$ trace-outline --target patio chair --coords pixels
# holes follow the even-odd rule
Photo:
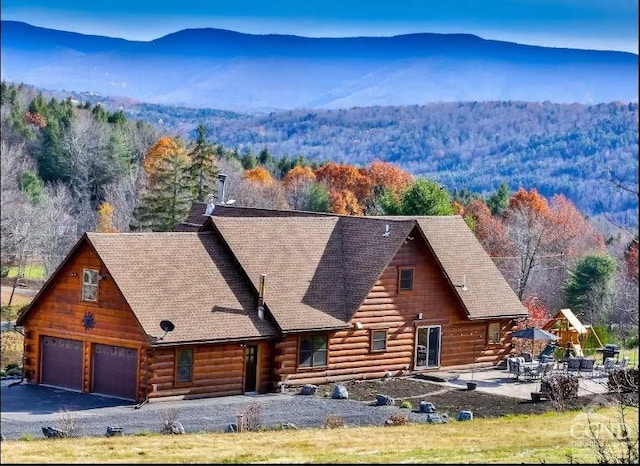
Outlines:
[[[623,359],[615,364],[614,370],[625,370],[628,365],[629,361],[629,357],[628,356],[624,356]]]
[[[605,359],[604,364],[596,364],[594,367],[594,371],[600,376],[605,376],[610,374],[616,367],[617,360],[613,357],[609,357]]]
[[[533,362],[533,358],[531,353],[527,352],[521,352],[519,356],[524,358],[524,362]]]
[[[579,372],[581,375],[583,374],[587,375],[592,376],[594,375],[594,371],[595,359],[591,358],[581,358],[580,361]]]
[[[579,373],[580,369],[581,359],[576,357],[569,357],[566,362],[566,366],[565,367],[567,372],[575,372]]]
[[[553,354],[557,346],[555,343],[550,343],[546,345],[546,346],[541,352],[538,356],[538,358],[537,358],[540,362],[544,362],[555,361]]]
[[[509,358],[508,362],[509,368],[509,373],[518,381],[519,377],[525,375],[524,364],[525,363],[524,358],[520,357],[516,357],[514,358]]]

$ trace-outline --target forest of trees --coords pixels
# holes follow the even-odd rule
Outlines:
[[[424,176],[439,182],[451,190],[467,189],[487,195],[504,179],[513,191],[521,187],[535,187],[543,195],[563,194],[591,217],[605,213],[619,221],[637,222],[638,199],[611,188],[601,180],[609,176],[632,185],[638,185],[638,105],[617,103],[591,105],[524,102],[429,103],[423,106],[369,107],[334,110],[295,110],[266,114],[241,115],[229,112],[213,112],[202,109],[178,109],[140,104],[128,109],[139,117],[149,116],[148,121],[162,121],[165,128],[188,129],[201,122],[206,124],[210,138],[226,146],[242,151],[249,149],[255,153],[266,148],[276,157],[301,155],[314,160],[328,160],[363,166],[377,159],[393,163],[416,176]]]
[[[216,196],[216,175],[226,173],[225,196],[240,206],[317,211],[356,215],[462,215],[521,300],[531,308],[543,308],[548,314],[568,305],[589,323],[625,324],[623,328],[638,324],[638,227],[613,222],[594,224],[564,193],[544,194],[534,187],[524,186],[512,191],[508,177],[495,184],[487,195],[465,186],[452,190],[433,178],[413,174],[397,164],[379,159],[355,165],[332,159],[320,160],[303,156],[275,155],[266,147],[259,151],[231,149],[210,137],[214,130],[201,122],[186,138],[179,132],[162,131],[144,120],[129,120],[122,110],[109,111],[97,104],[69,99],[48,99],[31,87],[1,83],[2,170],[1,223],[2,272],[34,262],[42,263],[49,276],[83,232],[169,231],[185,219],[192,203]],[[637,197],[637,184],[619,184],[613,188]]]

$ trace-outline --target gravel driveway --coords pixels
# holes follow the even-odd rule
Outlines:
[[[262,425],[273,426],[277,424],[292,423],[298,428],[321,427],[328,415],[337,415],[348,425],[382,425],[393,413],[403,412],[411,422],[426,422],[427,415],[394,406],[373,406],[368,402],[279,393],[255,395],[240,395],[206,399],[150,402],[139,408],[120,400],[88,394],[74,393],[47,387],[28,385],[17,385],[12,387],[2,386],[1,391],[2,397],[0,430],[5,439],[18,439],[28,435],[34,438],[43,437],[42,428],[48,426],[56,427],[62,416],[62,411],[75,420],[77,436],[104,436],[108,426],[123,428],[126,435],[141,432],[160,432],[164,421],[170,413],[181,423],[187,433],[204,432],[221,432],[229,425],[237,422],[236,413],[248,403],[257,402],[261,408]]]

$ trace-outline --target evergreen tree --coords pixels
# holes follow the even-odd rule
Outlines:
[[[191,206],[193,188],[193,184],[190,172],[190,161],[181,142],[164,136],[145,156],[144,166],[150,183],[142,195],[134,215],[139,223],[139,229],[150,229],[154,231],[171,231],[177,224],[185,219]]]
[[[194,147],[189,154],[190,160],[190,167],[189,169],[193,184],[193,198],[198,201],[204,201],[209,194],[216,194],[217,190],[216,182],[219,171],[216,165],[216,156],[219,151],[208,142],[206,136],[206,127],[201,123],[197,128],[198,134]]]
[[[573,268],[569,270],[567,279],[563,287],[565,294],[565,305],[572,309],[576,315],[584,316],[589,322],[604,320],[609,311],[610,283],[616,271],[616,260],[607,254],[596,254],[582,257],[578,260]]]
[[[491,212],[494,216],[500,215],[506,210],[509,205],[509,199],[511,195],[508,185],[506,181],[502,181],[499,187],[495,193],[489,197],[486,204],[489,208]]]

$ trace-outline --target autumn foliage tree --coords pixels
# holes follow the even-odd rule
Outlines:
[[[113,208],[111,204],[107,202],[102,202],[98,209],[98,222],[97,226],[96,231],[102,233],[114,233],[119,231],[114,227],[113,223],[113,218],[114,212]]]
[[[270,173],[266,169],[262,167],[256,167],[256,168],[245,170],[244,175],[243,175],[246,180],[260,184],[265,186],[273,184],[274,180]]]
[[[338,213],[342,213],[349,212],[353,215],[362,215],[372,193],[371,180],[365,170],[360,170],[352,165],[331,162],[320,167],[315,170],[316,179],[326,185],[329,191],[331,202],[331,211]]]
[[[309,200],[311,191],[313,186],[316,181],[316,175],[310,167],[296,166],[289,171],[284,178],[282,183],[286,193],[290,207],[294,210],[309,210],[310,206]]]

